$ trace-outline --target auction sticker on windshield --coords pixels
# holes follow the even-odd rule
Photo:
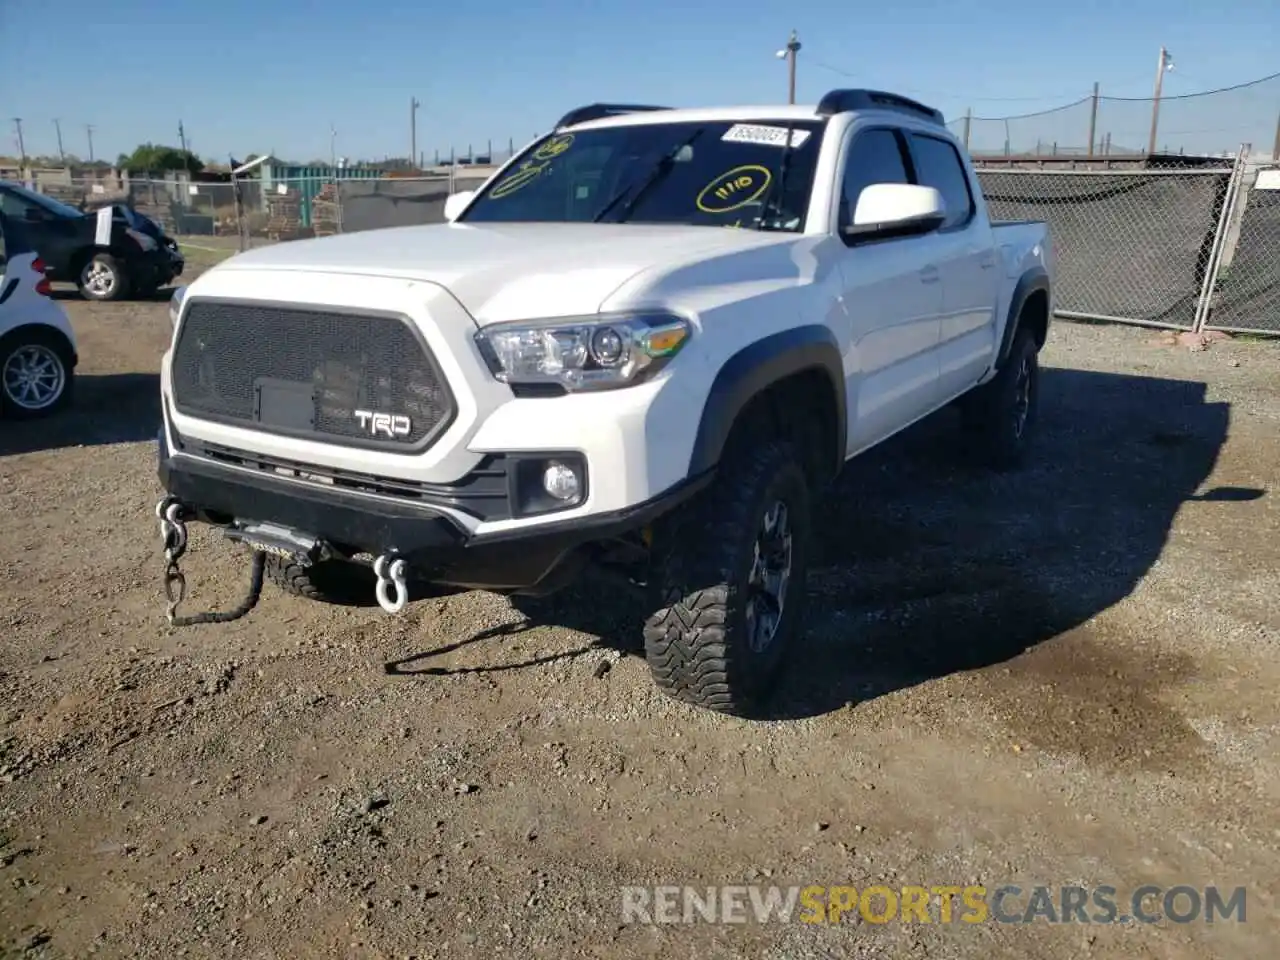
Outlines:
[[[721,138],[722,142],[736,142],[779,147],[785,147],[787,130],[783,127],[743,124],[736,124],[727,130]],[[811,135],[811,131],[803,130],[792,130],[791,145],[795,149],[803,145]]]

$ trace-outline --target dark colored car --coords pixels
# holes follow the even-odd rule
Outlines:
[[[105,301],[149,296],[181,275],[186,264],[177,244],[155,222],[120,203],[89,213],[11,182],[0,181],[0,212],[24,225],[28,238],[44,264],[49,280],[75,283],[85,299]]]

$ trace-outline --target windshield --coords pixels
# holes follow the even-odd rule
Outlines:
[[[39,193],[30,190],[15,184],[8,186],[14,193],[58,216],[65,217],[80,217],[84,214],[76,208]]]
[[[550,135],[539,142],[474,200],[460,220],[478,222],[630,222],[803,231],[824,121],[798,121],[793,124],[792,150],[785,178],[779,176],[787,121],[691,122],[616,126]]]

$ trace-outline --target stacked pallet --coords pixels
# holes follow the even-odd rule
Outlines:
[[[341,231],[341,217],[340,202],[337,183],[330,183],[324,185],[313,198],[311,209],[311,221],[314,235],[318,237],[334,235]]]
[[[269,193],[266,198],[268,218],[266,232],[269,239],[276,240],[290,240],[299,237],[301,226],[301,195],[296,189],[288,188],[285,193]]]

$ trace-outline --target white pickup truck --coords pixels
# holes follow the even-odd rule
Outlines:
[[[749,714],[762,706],[800,632],[819,493],[853,457],[954,401],[976,448],[998,469],[1018,465],[1028,447],[1037,407],[1038,359],[1051,316],[1052,248],[1044,223],[991,223],[975,172],[937,111],[893,93],[836,89],[815,105],[685,109],[597,104],[574,110],[472,192],[448,198],[445,224],[380,230],[272,246],[235,256],[174,295],[172,346],[163,358],[159,475],[167,494],[158,507],[170,562],[166,585],[176,580],[188,520],[215,524],[255,551],[255,596],[264,575],[301,596],[343,601],[358,587],[395,613],[415,581],[526,594],[551,593],[586,568],[617,571],[652,595],[644,648],[657,686],[681,700],[720,712]]]

